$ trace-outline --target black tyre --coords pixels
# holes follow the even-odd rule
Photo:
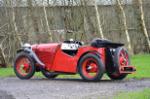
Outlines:
[[[49,79],[52,79],[57,77],[59,75],[57,73],[46,71],[48,70],[42,69],[41,71],[44,76]]]
[[[115,52],[113,57],[114,61],[115,72],[107,72],[107,75],[113,80],[121,80],[125,78],[128,74],[120,74],[119,70],[120,66],[125,66],[130,65],[130,62],[129,55],[126,49],[122,47],[118,47],[120,48],[117,48]]]
[[[29,79],[34,75],[36,68],[35,68],[33,59],[30,57],[31,56],[27,54],[29,53],[21,52],[17,54],[14,64],[14,71],[17,77],[21,79]]]
[[[101,57],[96,56],[98,55],[93,54],[89,54],[91,53],[87,54],[80,59],[78,66],[78,71],[80,75],[82,78],[83,79],[86,81],[99,81],[103,75],[105,71],[104,65],[103,64],[100,58]]]

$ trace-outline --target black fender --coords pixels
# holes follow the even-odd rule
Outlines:
[[[23,48],[25,49],[21,49],[17,50],[17,53],[19,53],[23,51],[28,54],[33,58],[35,62],[37,62],[40,66],[45,67],[45,64],[42,62],[40,60],[35,53],[31,48]]]
[[[106,71],[109,73],[113,73],[117,70],[116,69],[114,62],[114,56],[113,58],[114,54],[115,51],[111,50],[111,48],[106,48],[106,53],[105,54],[106,60],[105,58]],[[115,48],[115,50],[116,50],[116,49]]]

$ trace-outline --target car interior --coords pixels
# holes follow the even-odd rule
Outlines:
[[[76,41],[76,40],[71,39],[67,41],[64,41],[61,46],[62,51],[67,54],[73,56],[77,54],[78,50],[78,48],[82,46],[83,45],[80,41]]]

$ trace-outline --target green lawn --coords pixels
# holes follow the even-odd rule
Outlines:
[[[134,56],[130,59],[133,59],[131,60],[133,65],[136,66],[137,71],[135,72],[137,73],[128,76],[128,78],[134,78],[138,79],[145,78],[150,78],[150,54],[146,55],[138,55]],[[140,91],[130,92],[125,92],[119,93],[113,98],[116,99],[150,99],[150,88]]]
[[[10,76],[8,77],[15,76],[14,71],[13,73],[13,68],[0,68],[0,77],[6,77]]]
[[[137,70],[136,73],[128,76],[130,78],[139,78],[137,79],[142,78],[150,78],[150,54],[146,54],[148,55],[138,55],[134,56],[131,58],[131,62],[134,67],[135,65]]]
[[[146,54],[148,55],[136,55],[131,58],[131,62],[134,67],[135,65],[137,70],[136,73],[129,75],[128,78],[134,78],[138,79],[143,78],[150,78],[150,54]],[[15,76],[15,75],[12,68],[0,68],[0,77]],[[59,77],[64,78],[70,77],[73,78],[77,78],[80,76],[78,75],[66,75],[68,76],[64,75],[60,75]],[[41,73],[36,73],[36,75],[34,76],[42,77]]]
[[[146,90],[132,92],[125,92],[119,93],[113,98],[116,99],[150,99],[150,89],[144,89]]]
[[[0,77],[15,77],[16,76],[13,70],[13,68],[0,68]],[[59,78],[77,78],[81,77],[77,74],[75,75],[59,75]],[[34,76],[37,77],[44,77],[41,72],[37,72],[37,74],[36,72]]]

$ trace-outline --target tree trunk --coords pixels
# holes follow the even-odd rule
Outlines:
[[[53,41],[52,37],[52,33],[51,33],[48,20],[46,8],[43,2],[43,5],[44,17],[46,24],[46,29],[49,36],[50,43],[51,42]]]
[[[142,29],[147,41],[149,49],[150,51],[150,41],[149,37],[146,26],[144,16],[143,5],[143,1],[141,0],[137,0],[138,2],[140,13],[140,17],[141,25]]]
[[[28,33],[28,36],[29,38],[30,36],[29,41],[33,41],[32,40],[31,36],[32,37],[37,37],[38,33],[39,33],[39,29],[37,23],[37,19],[35,17],[33,7],[33,0],[27,0],[28,10],[28,22],[29,20],[28,25],[28,29],[29,27],[28,31],[28,32],[33,32],[37,33],[35,34]],[[39,40],[35,41],[38,42],[39,42]],[[29,31],[30,30],[31,28],[31,31]],[[34,9],[35,9],[35,8],[34,7]],[[29,24],[30,23],[32,24]]]
[[[93,33],[95,33],[95,30],[94,25],[91,19],[90,12],[88,6],[88,5],[90,2],[90,0],[81,0],[81,4],[83,8],[82,12],[83,10],[82,14],[83,12],[84,22],[84,30],[86,34],[87,40],[87,41],[91,41],[93,38],[92,32]]]
[[[87,38],[87,40],[91,40],[92,35],[91,34],[90,30],[90,26],[88,22],[88,19],[86,15],[84,15],[84,28],[85,34]]]
[[[10,0],[11,7],[12,11],[12,22],[14,29],[15,35],[14,35],[16,38],[17,42],[19,45],[20,47],[22,44],[22,43],[21,39],[18,34],[18,30],[16,22],[15,11],[13,6],[13,2]]]
[[[95,0],[95,4],[94,5],[96,13],[97,23],[98,21],[98,27],[99,33],[101,38],[104,39],[103,31],[101,22],[100,17],[99,10],[98,12],[98,7],[96,1],[97,0]]]
[[[133,51],[132,50],[130,37],[128,32],[127,21],[125,13],[123,8],[121,4],[121,1],[120,0],[116,0],[117,6],[118,4],[118,8],[120,11],[122,16],[122,20],[125,34],[126,34],[127,41],[128,47],[128,51],[129,49],[130,54],[133,54]]]
[[[7,64],[5,56],[1,45],[0,47],[0,60],[1,64],[0,62],[0,67],[5,67],[3,68],[7,67]]]

